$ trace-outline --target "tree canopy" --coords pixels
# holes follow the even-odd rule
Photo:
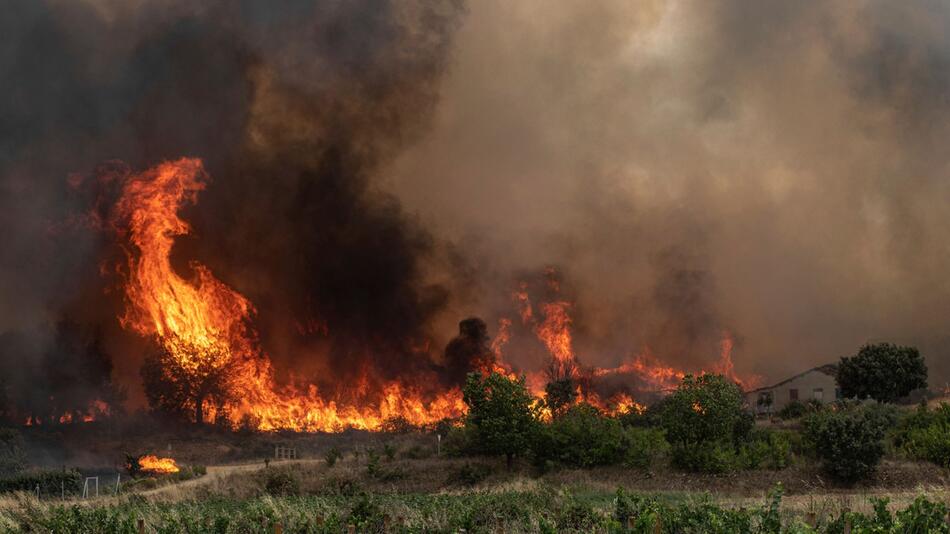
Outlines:
[[[665,401],[662,406],[661,423],[667,433],[667,437],[671,443],[690,445],[706,442],[732,440],[736,433],[741,431],[745,422],[745,412],[743,408],[743,395],[738,385],[721,375],[706,374],[696,377],[687,375],[677,389]]]
[[[511,379],[497,373],[486,375],[478,373],[469,373],[463,392],[463,400],[469,407],[466,419],[466,428],[471,430],[473,443],[476,452],[491,455],[504,455],[510,468],[514,457],[525,454],[528,450],[538,421],[534,400],[526,389],[524,378]]]
[[[842,357],[837,370],[837,382],[844,397],[861,399],[870,398],[882,402],[892,402],[907,395],[914,390],[927,386],[927,367],[917,348],[899,346],[888,343],[881,343],[863,346],[856,355],[849,357]]]

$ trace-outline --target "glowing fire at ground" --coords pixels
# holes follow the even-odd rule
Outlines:
[[[175,273],[169,260],[174,238],[189,233],[189,226],[176,214],[183,205],[195,202],[207,179],[199,159],[183,159],[165,163],[137,175],[126,176],[121,198],[116,207],[113,225],[134,247],[128,258],[128,279],[125,286],[127,309],[121,320],[122,326],[156,339],[164,354],[163,369],[194,386],[196,420],[204,414],[214,415],[212,405],[206,407],[201,388],[217,377],[226,375],[229,388],[240,392],[240,399],[227,399],[222,405],[235,420],[251,421],[261,430],[287,429],[313,431],[338,431],[345,428],[378,429],[388,419],[400,417],[417,426],[462,414],[464,404],[457,388],[427,400],[411,387],[394,382],[383,387],[375,398],[368,398],[358,406],[342,405],[324,399],[313,384],[302,390],[289,386],[281,388],[276,384],[269,359],[259,351],[249,320],[256,310],[247,299],[214,277],[206,267],[195,262],[189,264],[196,277],[188,282]]]
[[[141,471],[145,473],[158,474],[167,474],[176,473],[180,470],[173,458],[160,458],[154,455],[145,455],[138,458],[138,463]]]
[[[233,423],[250,421],[259,430],[338,431],[348,428],[377,430],[389,419],[400,418],[414,425],[424,425],[465,413],[460,390],[454,387],[433,397],[401,382],[385,383],[374,392],[360,386],[361,397],[356,402],[344,403],[326,399],[313,384],[302,387],[277,385],[269,358],[260,351],[250,321],[256,310],[245,297],[216,278],[207,267],[191,261],[193,280],[185,280],[173,270],[170,259],[174,239],[191,231],[177,213],[186,204],[195,203],[208,178],[199,159],[179,159],[136,174],[118,176],[124,186],[112,219],[113,228],[128,241],[125,290],[127,308],[120,321],[125,328],[155,339],[161,354],[161,373],[188,386],[195,420],[200,421],[226,411]],[[571,302],[558,298],[539,304],[537,315],[523,283],[513,295],[522,323],[532,330],[552,358],[548,372],[527,373],[527,384],[535,396],[544,397],[544,385],[551,379],[598,377],[614,374],[630,374],[659,391],[673,388],[686,373],[642,355],[616,368],[582,370],[573,347]],[[619,393],[606,400],[578,384],[577,402],[587,402],[611,414],[645,409],[627,393]],[[490,371],[517,376],[501,356],[510,336],[511,321],[503,317],[491,349],[496,359]],[[714,370],[737,380],[731,359],[732,339],[726,335],[722,343],[721,360]],[[240,392],[239,398],[216,398],[212,385],[224,382],[231,391]],[[548,270],[548,290],[556,295],[561,289],[554,270]],[[324,324],[310,327],[327,331]]]

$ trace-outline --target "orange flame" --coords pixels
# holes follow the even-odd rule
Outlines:
[[[163,474],[167,474],[176,473],[180,470],[173,458],[160,458],[154,455],[144,455],[139,458],[138,461],[141,471],[148,473]]]
[[[325,399],[313,384],[302,388],[277,386],[270,360],[260,352],[250,321],[256,310],[246,298],[214,277],[208,268],[196,262],[189,263],[195,278],[188,282],[174,271],[169,258],[174,238],[189,233],[189,225],[177,215],[183,205],[196,202],[198,193],[204,189],[207,176],[199,159],[185,159],[164,163],[139,174],[126,177],[121,197],[116,207],[113,225],[130,243],[135,250],[128,250],[128,279],[125,285],[127,308],[120,321],[125,328],[156,338],[164,350],[189,377],[202,377],[217,373],[229,374],[234,391],[240,392],[240,400],[230,400],[224,407],[236,425],[242,418],[261,430],[340,431],[346,428],[379,429],[387,419],[402,418],[415,425],[429,424],[446,417],[456,417],[465,410],[460,391],[456,387],[433,398],[426,398],[415,388],[392,381],[373,394],[363,385],[360,406],[354,406]],[[208,407],[209,415],[214,415],[214,408]]]

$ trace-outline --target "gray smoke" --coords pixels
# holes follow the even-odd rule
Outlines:
[[[774,379],[851,353],[866,341],[887,340],[920,346],[937,385],[950,373],[946,319],[950,314],[948,168],[950,153],[944,148],[950,108],[950,7],[936,1],[819,3],[770,1],[508,2],[488,0],[474,5],[458,38],[458,61],[447,80],[432,133],[400,159],[392,174],[392,189],[439,234],[466,244],[486,288],[480,306],[511,314],[511,304],[490,289],[512,287],[508,272],[557,264],[575,287],[580,358],[604,365],[649,347],[657,357],[696,368],[716,360],[723,330],[736,336],[736,367]]]

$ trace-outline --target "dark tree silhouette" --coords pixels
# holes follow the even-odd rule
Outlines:
[[[233,397],[233,386],[234,368],[224,348],[216,344],[198,344],[180,340],[161,344],[148,354],[140,371],[149,406],[155,411],[173,418],[192,419],[198,426],[205,422],[205,409],[210,403],[219,408]]]
[[[906,396],[914,390],[926,387],[928,371],[922,356],[916,348],[898,346],[888,343],[863,346],[855,356],[842,358],[837,371],[837,382],[844,397],[861,399],[870,398],[882,402],[891,402]]]

